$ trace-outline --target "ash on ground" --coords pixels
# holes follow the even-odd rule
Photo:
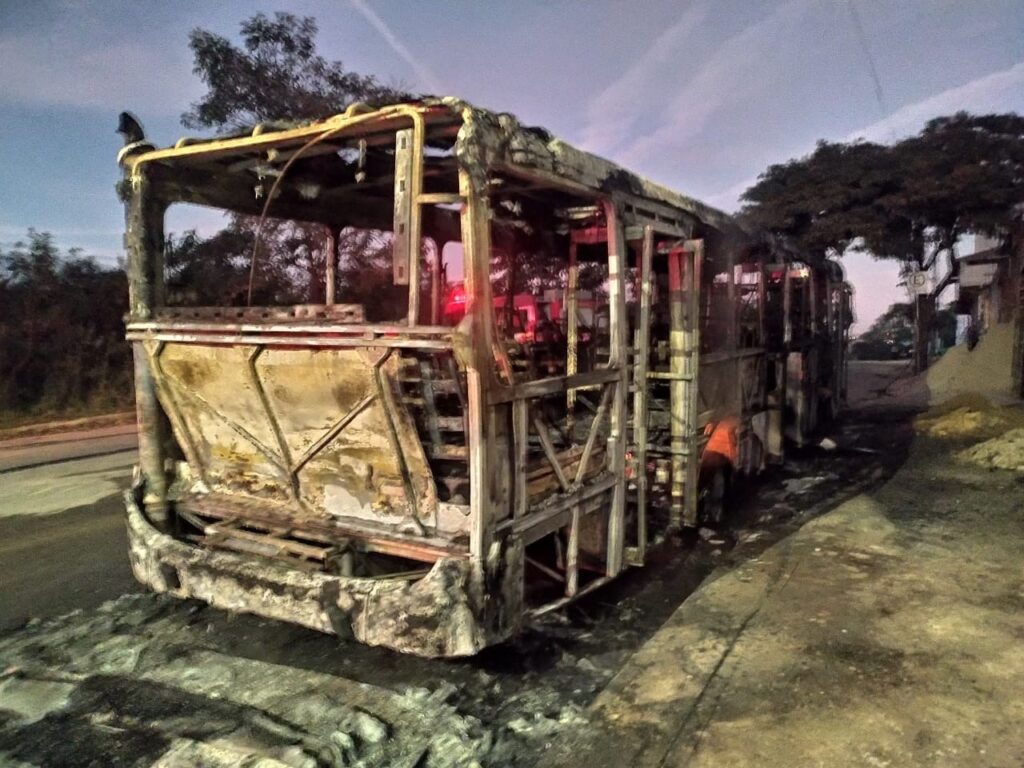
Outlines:
[[[647,567],[626,572],[619,580],[561,611],[529,624],[514,641],[486,650],[470,660],[431,661],[364,646],[280,622],[223,612],[200,603],[144,594],[124,596],[96,610],[30,624],[0,639],[0,764],[16,766],[117,766],[173,768],[188,766],[279,768],[283,766],[407,766],[411,768],[533,765],[565,732],[585,727],[588,706],[632,655],[703,581],[753,557],[812,518],[887,476],[903,461],[911,435],[908,419],[865,411],[849,414],[834,434],[836,446],[799,452],[751,486],[736,489],[729,530],[693,537],[657,551]]]

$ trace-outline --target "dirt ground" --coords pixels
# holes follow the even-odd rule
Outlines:
[[[970,460],[971,445],[999,439],[1024,416],[1019,406],[1008,410],[968,395],[929,412],[916,421],[907,459],[887,482],[854,496],[767,549],[708,580],[626,664],[591,704],[587,726],[565,733],[542,765],[589,766],[616,753],[616,764],[636,766],[759,766],[1024,766],[1024,703],[1019,694],[1024,688],[1024,549],[1024,475]],[[861,406],[860,419],[915,408],[926,394],[914,381],[901,380]]]
[[[860,365],[851,375],[853,407],[833,435],[837,449],[797,452],[756,484],[738,490],[728,535],[699,537],[662,552],[649,569],[637,570],[567,609],[530,626],[518,639],[461,662],[426,661],[349,643],[300,628],[146,594],[127,595],[91,610],[29,624],[0,638],[0,766],[418,766],[637,765],[1020,765],[1022,740],[1008,728],[1022,713],[1012,694],[1022,684],[1021,641],[1021,487],[1013,474],[951,459],[974,439],[941,440],[914,433],[910,422],[927,398],[897,364]]]

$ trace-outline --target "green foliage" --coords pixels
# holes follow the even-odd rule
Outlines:
[[[19,242],[7,251],[0,250],[0,408],[7,417],[20,413],[49,414],[126,406],[132,399],[130,351],[124,340],[123,316],[127,310],[127,281],[122,270],[105,268],[74,250],[61,255],[50,234],[29,230],[27,242]]]
[[[910,358],[914,344],[915,309],[912,303],[894,303],[872,325],[868,330],[857,338],[852,347],[852,355],[858,359],[880,360]],[[944,349],[954,345],[955,341],[957,319],[955,311],[949,306],[932,314],[927,330],[929,336],[937,339],[940,347]]]
[[[769,167],[759,178],[758,182],[744,193],[743,217],[754,226],[784,236],[809,253],[823,255],[829,252],[842,253],[868,230],[875,230],[888,224],[878,206],[879,200],[894,193],[901,183],[888,158],[888,149],[880,145],[864,142],[846,144],[821,141],[810,156]]]
[[[191,32],[189,42],[194,58],[193,72],[209,87],[207,93],[182,116],[183,123],[190,128],[239,128],[265,121],[303,121],[343,112],[350,103],[361,101],[375,106],[412,99],[401,87],[384,86],[374,77],[347,71],[339,61],[328,61],[316,52],[317,25],[314,18],[276,12],[272,20],[261,12],[241,23],[242,46],[238,46],[223,36],[197,28]]]
[[[878,257],[893,258],[927,268],[942,251],[948,253],[960,235],[966,232],[1000,233],[1008,225],[1016,205],[1024,201],[1024,118],[1014,114],[975,116],[959,113],[931,120],[919,134],[888,147],[860,141],[846,144],[821,142],[810,156],[769,167],[743,196],[743,215],[751,223],[787,237],[813,254],[842,253],[849,247],[866,249]]]

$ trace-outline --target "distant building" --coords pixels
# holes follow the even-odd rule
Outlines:
[[[974,236],[974,249],[959,258],[957,312],[970,317],[968,341],[971,345],[996,325],[1011,324],[1015,326],[1013,353],[1007,357],[1007,365],[1011,365],[1014,391],[1018,397],[1024,397],[1024,294],[1024,222],[1019,220],[1004,239],[996,239],[978,235]]]

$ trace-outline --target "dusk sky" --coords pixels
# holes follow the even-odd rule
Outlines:
[[[129,109],[138,114],[155,144],[169,144],[185,133],[178,118],[204,90],[192,72],[187,32],[198,26],[235,38],[240,21],[258,11],[285,10],[318,18],[320,52],[352,69],[423,92],[461,96],[480,105],[511,113],[665,184],[727,210],[737,210],[739,195],[768,164],[809,153],[818,139],[866,138],[886,142],[918,131],[928,118],[961,110],[980,112],[1024,111],[1024,2],[1018,0],[824,0],[683,2],[679,0],[407,3],[394,0],[337,0],[333,2],[134,2],[75,0],[0,0],[0,239],[5,246],[25,236],[28,227],[52,232],[62,248],[77,246],[109,263],[119,256],[124,214],[115,196],[118,111]],[[856,288],[860,331],[891,302],[904,299],[893,264],[854,256],[845,261]]]

